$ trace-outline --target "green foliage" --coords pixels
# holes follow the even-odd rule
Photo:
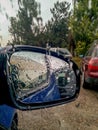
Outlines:
[[[73,57],[72,60],[77,64],[79,68],[81,68],[82,60],[82,58],[78,57]]]
[[[42,21],[42,18],[40,17],[38,17],[40,13],[40,7],[39,3],[38,3],[34,0],[19,0],[18,3],[19,4],[19,8],[16,18],[12,17],[11,19],[10,17],[11,27],[10,26],[9,31],[13,37],[13,43],[16,44],[30,44],[35,45],[36,41],[35,43],[35,35],[36,35],[40,32],[40,28],[39,21]]]
[[[18,0],[19,9],[17,14],[16,18],[10,18],[11,26],[9,29],[10,32],[13,38],[13,43],[16,44],[28,44],[41,46],[45,47],[46,46],[46,42],[48,42],[52,45],[50,46],[56,46],[63,47],[67,46],[68,24],[70,15],[69,7],[70,9],[70,4],[66,2],[58,2],[58,1],[55,3],[53,8],[51,9],[50,10],[52,14],[52,18],[47,22],[45,26],[43,26],[43,21],[41,17],[41,10],[40,12],[41,5],[34,0]]]
[[[89,0],[74,0],[73,2],[74,7],[71,16],[69,11],[70,7],[70,4],[65,1],[61,2],[57,1],[54,5],[54,7],[50,10],[52,14],[52,18],[47,22],[45,26],[43,26],[43,21],[41,17],[41,9],[40,11],[41,5],[35,0],[17,0],[18,6],[19,4],[19,9],[16,17],[14,18],[15,17],[10,18],[11,27],[9,29],[9,33],[10,31],[12,38],[13,36],[13,43],[16,44],[28,44],[42,46],[46,47],[45,46],[46,42],[50,42],[52,46],[57,46],[62,47],[69,46],[70,50],[74,55],[73,51],[75,50],[77,54],[85,53],[85,52],[90,44],[96,39],[98,39],[98,0],[91,0],[91,6],[89,6]],[[7,19],[9,19],[8,13],[4,11]],[[13,7],[13,4],[14,0],[10,0]],[[0,4],[0,12],[2,12],[2,8]]]
[[[83,55],[84,55],[88,48],[86,45],[86,43],[84,42],[79,41],[77,44],[75,51],[78,56],[82,54]]]
[[[54,5],[55,6],[51,9],[50,10],[52,14],[52,19],[48,21],[48,24],[46,26],[46,30],[48,35],[48,39],[52,42],[52,46],[56,46],[63,47],[67,46],[67,41],[68,27],[68,23],[70,14],[69,7],[70,9],[70,4],[66,2],[61,2],[57,1]],[[51,36],[53,37],[50,37]]]
[[[85,1],[79,0],[75,0],[74,3],[74,11],[73,9],[71,16],[69,11],[70,7],[70,4],[64,1],[62,2],[57,1],[54,5],[55,6],[51,9],[50,10],[52,14],[52,18],[47,22],[45,26],[42,25],[42,19],[40,15],[41,14],[40,9],[40,4],[38,3],[34,0],[18,0],[19,8],[19,10],[16,18],[12,18],[10,19],[11,23],[11,26],[9,30],[13,37],[13,42],[17,43],[15,44],[21,44],[19,43],[25,44],[29,44],[31,43],[33,45],[43,46],[45,47],[46,42],[50,42],[52,46],[57,46],[62,47],[69,46],[70,50],[74,51],[78,54],[77,55],[85,53],[89,45],[96,39],[98,39],[98,4],[97,0],[92,0],[91,5],[91,7],[89,7],[89,0],[83,0]],[[69,45],[67,44],[68,42],[69,44]]]
[[[79,0],[79,2],[78,0],[74,6],[74,10],[72,16],[71,15],[69,24],[73,37],[75,41],[76,47],[78,46],[80,47],[79,45],[81,41],[81,46],[83,46],[85,42],[85,47],[86,47],[90,44],[93,43],[91,42],[98,38],[98,12],[97,14],[98,10],[98,1],[96,0],[92,0],[91,3],[91,7],[89,7],[89,0],[85,0],[83,1]],[[78,49],[77,47],[76,50],[79,50],[80,48]],[[83,50],[86,51],[86,50],[87,49]]]

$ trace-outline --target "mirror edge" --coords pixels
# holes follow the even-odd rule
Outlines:
[[[71,61],[73,64],[73,69],[75,73],[76,74],[78,87],[77,87],[75,95],[68,99],[63,99],[56,101],[47,102],[41,103],[25,103],[17,101],[16,101],[14,96],[16,95],[12,94],[13,92],[11,88],[12,88],[11,85],[12,85],[10,80],[9,73],[9,67],[6,68],[8,68],[7,70],[8,74],[7,72],[8,76],[7,74],[8,79],[7,77],[10,94],[10,97],[12,101],[10,105],[13,107],[14,107],[21,110],[32,110],[46,108],[60,105],[68,103],[73,101],[78,97],[80,89],[80,75],[78,67],[72,60]],[[41,52],[45,54],[46,54],[47,50],[43,48],[35,47],[28,46],[24,45],[26,46],[19,46],[17,47],[16,45],[14,52],[16,51],[25,50],[32,51],[32,50],[36,52],[37,52],[36,49],[38,50],[39,49],[38,53],[39,52],[43,51]],[[66,61],[66,59],[64,57],[56,55],[58,54],[54,52],[53,52],[52,56],[53,55],[56,57],[61,58]],[[9,51],[10,52],[12,51],[12,47]]]

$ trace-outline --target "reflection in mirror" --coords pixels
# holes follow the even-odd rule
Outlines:
[[[38,53],[21,51],[22,52],[16,52],[13,54],[12,55],[10,60],[11,66],[10,68],[11,72],[10,72],[12,77],[12,81],[13,81],[15,87],[15,91],[17,94],[16,93],[17,98],[21,98],[25,96],[26,96],[26,95],[38,90],[38,89],[42,89],[40,88],[47,86],[48,82],[48,76],[46,63],[45,59],[45,55],[43,54]]]
[[[12,78],[15,94],[17,98],[17,100],[24,102],[32,103],[45,102],[50,101],[59,100],[62,98],[70,98],[75,95],[76,89],[76,77],[74,72],[68,63],[63,60],[60,59],[52,56],[43,54],[42,53],[23,51],[19,51],[21,52],[17,52],[13,53],[10,59],[10,74]]]
[[[64,97],[68,98],[74,95],[76,91],[76,77],[74,71],[70,69],[65,69],[67,70],[63,70],[58,73],[57,71],[56,75],[57,83],[60,93],[60,95],[62,98],[66,98]]]

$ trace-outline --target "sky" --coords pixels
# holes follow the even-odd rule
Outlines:
[[[50,8],[53,8],[54,7],[54,3],[56,3],[58,1],[56,0],[38,0],[36,1],[41,2],[41,8],[42,6],[41,11],[43,19],[44,17],[44,22],[47,22],[48,18],[49,20],[51,16]],[[70,3],[72,3],[72,0],[58,0],[59,1],[59,2],[66,1]]]
[[[10,25],[4,14],[4,13],[2,13],[0,12],[0,35],[2,35],[2,40],[0,37],[0,42],[1,46],[5,46],[7,41],[8,41],[9,38],[10,40],[10,36],[8,32],[8,26],[10,26]],[[50,8],[53,8],[55,2],[57,2],[57,0],[35,0],[41,3],[41,15],[43,19],[44,23],[48,21],[51,17]],[[15,8],[12,8],[12,6],[10,2],[10,0],[0,0],[0,6],[1,4],[0,8],[1,6],[0,11],[1,9],[2,7],[3,12],[5,12],[5,11],[7,12],[9,16],[15,16],[18,8],[17,5],[17,0],[12,0],[14,1],[13,6]],[[72,0],[66,0],[68,2],[72,4]],[[59,0],[59,2],[64,1],[66,1],[64,0]]]

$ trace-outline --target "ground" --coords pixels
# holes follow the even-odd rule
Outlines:
[[[61,106],[57,106],[52,108],[38,110],[30,111],[24,112],[26,111],[18,111],[19,117],[19,130],[98,130],[98,90],[93,90],[83,89],[81,86],[81,90],[78,99],[76,99],[76,101]]]

